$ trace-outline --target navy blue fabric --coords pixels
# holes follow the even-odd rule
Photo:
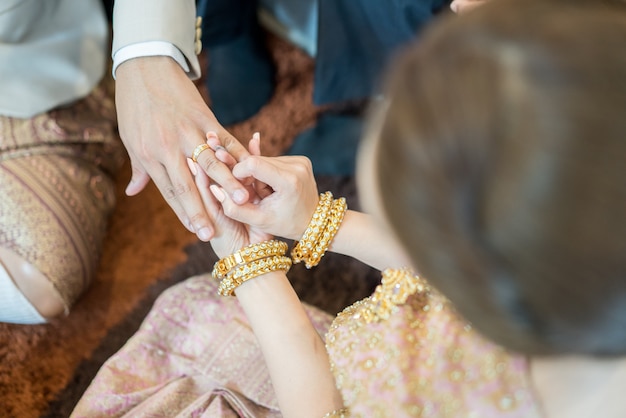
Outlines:
[[[205,47],[211,47],[224,44],[245,35],[255,37],[259,35],[257,16],[257,0],[197,0],[197,15],[203,17],[202,38],[202,42]]]
[[[109,22],[112,22],[112,18],[113,10],[114,0],[102,0],[102,4],[104,8],[107,18]]]
[[[395,51],[415,37],[424,26],[439,12],[448,8],[450,0],[319,0],[319,22],[314,91],[314,104],[327,104],[367,98],[376,92],[381,74]],[[207,47],[222,44],[243,34],[256,38],[258,34],[256,30],[256,0],[198,0],[198,14],[203,16],[203,44]]]
[[[318,175],[336,175],[349,176],[354,174],[356,166],[356,156],[363,128],[363,119],[358,116],[345,115],[329,113],[324,113],[319,116],[317,123],[311,128],[297,136],[291,148],[287,151],[286,155],[305,155],[311,160],[314,173]]]
[[[430,22],[437,13],[447,8],[449,0],[319,0],[319,23],[314,92],[314,103],[321,105],[371,97],[377,90],[380,76],[387,65],[394,52],[414,38],[424,26]]]

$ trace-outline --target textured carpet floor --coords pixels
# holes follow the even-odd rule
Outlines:
[[[0,324],[0,417],[66,417],[104,360],[116,351],[136,329],[156,298],[165,288],[192,275],[209,270],[216,258],[208,245],[201,243],[181,226],[152,184],[137,197],[129,198],[122,194],[131,170],[127,165],[117,178],[118,204],[111,220],[97,279],[68,317],[41,326],[23,326]],[[269,39],[278,69],[276,93],[271,101],[252,119],[232,127],[231,132],[240,139],[248,139],[255,130],[262,133],[264,155],[280,155],[290,146],[294,136],[314,123],[317,111],[311,103],[313,61],[299,51],[275,39]],[[302,299],[333,313],[371,292],[379,277],[375,272],[346,257],[329,254],[315,270],[308,271],[299,264],[290,271],[290,278]],[[331,190],[337,195],[347,196],[351,207],[358,206],[352,177],[325,177],[318,179],[320,190]]]

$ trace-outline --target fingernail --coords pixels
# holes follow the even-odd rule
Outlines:
[[[224,202],[226,196],[225,195],[221,189],[216,185],[212,185],[211,184],[210,189],[212,193],[219,202]]]
[[[254,132],[256,133],[253,133],[252,139],[255,139],[260,141],[260,133],[258,132]]]
[[[199,230],[197,235],[199,239],[206,242],[210,240],[212,237],[212,231],[211,229],[207,227],[204,227]]]
[[[192,174],[195,176],[197,175],[197,169],[194,162],[189,158],[187,158],[187,163]]]
[[[239,204],[245,203],[247,196],[245,192],[241,190],[237,190],[233,193],[232,197],[233,201],[234,201]]]

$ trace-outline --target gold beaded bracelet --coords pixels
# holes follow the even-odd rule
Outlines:
[[[331,191],[320,195],[320,200],[309,225],[305,231],[301,240],[297,241],[291,253],[294,264],[304,261],[306,268],[310,269],[318,264],[330,245],[344,217],[347,207],[345,198],[340,198],[333,201]]]
[[[212,275],[215,279],[223,279],[234,267],[267,257],[285,254],[288,247],[286,243],[278,240],[270,240],[259,243],[250,245],[216,262],[213,268]]]
[[[342,408],[328,413],[323,416],[322,418],[347,418],[349,415],[349,410],[346,408]]]
[[[333,200],[333,196],[331,192],[327,191],[327,192],[320,194],[319,201],[311,220],[300,240],[295,245],[291,253],[292,258],[294,263],[298,263],[307,259],[312,252],[315,245],[324,229],[328,214],[331,208]]]
[[[333,240],[343,220],[347,207],[347,203],[344,197],[335,200],[331,209],[325,229],[322,235],[316,244],[314,250],[306,261],[305,266],[310,269],[312,267],[318,264]]]
[[[283,271],[286,273],[290,268],[292,264],[291,258],[284,256],[276,255],[252,261],[243,265],[237,266],[237,268],[227,274],[225,278],[221,280],[218,289],[218,294],[222,296],[233,296],[235,289],[245,282],[264,274],[275,271]]]

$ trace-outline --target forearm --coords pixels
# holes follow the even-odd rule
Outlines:
[[[382,227],[369,215],[356,211],[348,210],[340,227],[330,246],[329,251],[353,257],[368,265],[380,270],[390,267],[396,268],[410,266],[410,262],[402,249],[390,232]]]
[[[284,273],[276,272],[263,275],[243,283],[236,291],[236,295],[248,318],[262,349],[282,413],[286,417],[309,417],[320,418],[325,414],[342,406],[341,396],[336,388],[324,343],[312,325],[298,298]]]

